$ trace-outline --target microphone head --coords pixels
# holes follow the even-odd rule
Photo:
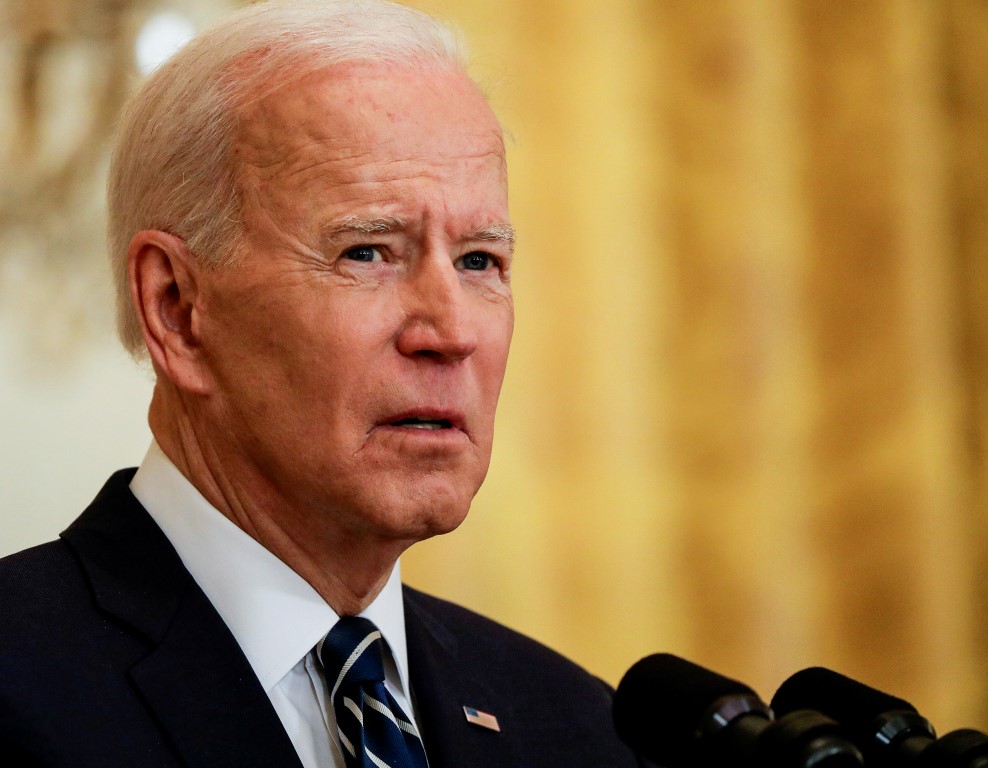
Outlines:
[[[813,709],[840,723],[850,726],[858,724],[870,724],[880,716],[892,712],[903,712],[916,713],[915,708],[907,702],[823,667],[813,667],[795,673],[782,684],[772,700],[771,707],[780,716],[797,710]]]
[[[799,671],[784,682],[772,700],[772,706],[780,716],[799,710],[815,710],[838,722],[863,753],[868,764],[879,768],[913,763],[916,756],[935,740],[935,732],[929,722],[909,703],[828,669],[816,667]]]
[[[640,660],[630,668],[621,681],[614,696],[613,715],[618,736],[630,747],[647,758],[671,768],[688,765],[702,726],[713,705],[726,697],[757,697],[753,690],[741,682],[720,675],[671,654],[654,654]]]

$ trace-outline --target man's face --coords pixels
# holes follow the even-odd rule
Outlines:
[[[514,321],[509,275],[512,246],[508,213],[504,153],[500,127],[477,88],[460,74],[351,63],[313,75],[264,99],[245,111],[236,159],[245,196],[246,252],[244,267],[204,273],[200,300],[202,340],[215,390],[208,404],[212,429],[220,431],[227,472],[250,479],[275,513],[318,532],[414,541],[459,525],[489,465],[495,411]]]

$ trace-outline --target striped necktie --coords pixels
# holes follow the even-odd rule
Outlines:
[[[384,685],[383,650],[384,643],[381,633],[373,623],[361,617],[343,617],[329,632],[319,653],[330,691],[330,700],[336,715],[339,735],[347,768],[428,768],[422,742],[416,730]]]

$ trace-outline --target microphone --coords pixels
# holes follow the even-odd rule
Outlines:
[[[614,697],[613,712],[616,729],[621,739],[639,754],[668,768],[710,768],[726,764],[756,768],[860,768],[864,760],[856,748],[840,735],[837,724],[817,713],[805,711],[794,712],[775,722],[771,709],[745,684],[723,676],[670,654],[656,654],[642,659],[630,668],[620,683]]]
[[[972,729],[960,729],[937,739],[933,726],[909,703],[828,669],[817,667],[799,671],[784,682],[772,700],[772,709],[783,715],[787,712],[812,708],[840,723],[865,756],[869,768],[895,768],[901,766],[914,766],[918,768],[988,768],[988,736]]]

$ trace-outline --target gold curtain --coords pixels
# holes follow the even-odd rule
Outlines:
[[[474,607],[555,646],[614,683],[634,660],[651,651],[671,651],[748,682],[766,697],[795,669],[821,663],[911,700],[943,730],[988,725],[985,501],[988,490],[988,89],[988,5],[979,0],[570,0],[418,0],[414,4],[452,19],[466,31],[482,79],[511,134],[512,211],[521,236],[515,276],[518,328],[502,402],[492,472],[462,530],[409,551],[403,571],[411,583]]]

